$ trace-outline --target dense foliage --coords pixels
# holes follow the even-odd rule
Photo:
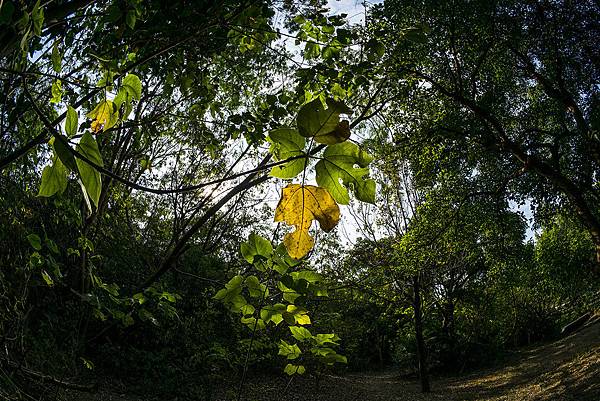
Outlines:
[[[358,24],[345,14],[335,15],[322,1],[139,1],[0,1],[0,399],[75,399],[68,391],[115,391],[165,399],[240,399],[249,380],[277,375],[321,377],[332,372],[389,368],[419,377],[422,391],[430,390],[430,374],[461,372],[501,360],[506,350],[557,337],[565,324],[598,306],[600,247],[599,170],[600,166],[599,7],[594,1],[495,1],[455,2],[391,0],[360,8],[363,18]]]

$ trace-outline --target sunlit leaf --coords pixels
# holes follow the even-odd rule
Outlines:
[[[291,360],[295,359],[299,357],[301,353],[301,351],[297,344],[290,344],[283,340],[282,339],[279,345],[279,352],[278,354],[283,356],[290,360]]]
[[[313,337],[318,345],[322,345],[329,344],[338,345],[338,341],[341,339],[335,334],[318,334]]]
[[[335,200],[341,204],[349,204],[349,189],[353,191],[358,199],[365,202],[374,203],[375,199],[376,184],[374,180],[367,178],[369,172],[368,165],[372,160],[372,156],[362,150],[355,144],[348,142],[328,146],[323,153],[322,158],[315,167],[317,183],[321,186],[326,188]]]
[[[240,312],[245,316],[253,315],[255,311],[255,307],[250,304],[245,304],[240,308]]]
[[[306,309],[299,307],[295,305],[288,305],[283,315],[284,320],[289,324],[309,325],[311,322],[310,318],[307,313]]]
[[[283,128],[274,130],[269,133],[269,139],[272,144],[270,150],[276,160],[283,160],[295,157],[301,157],[290,161],[282,165],[276,166],[271,169],[270,175],[279,178],[286,179],[293,178],[303,171],[306,165],[307,159],[299,156],[305,155],[304,149],[306,142],[305,138],[299,134],[296,130],[288,128]]]
[[[275,221],[282,221],[290,225],[295,226],[295,231],[287,234],[284,238],[284,243],[289,254],[292,258],[299,259],[303,258],[312,248],[314,244],[314,239],[309,234],[309,229],[313,220],[317,220],[324,231],[328,232],[332,230],[340,220],[340,212],[339,207],[326,189],[309,185],[305,186],[296,184],[291,184],[282,189],[282,196],[276,209],[275,216]]]
[[[253,317],[243,317],[239,320],[249,328],[249,329],[254,330],[255,328],[258,330],[264,330],[266,326],[264,321],[261,319],[257,319]]]
[[[42,173],[42,180],[39,191],[38,196],[45,197],[50,197],[57,193],[62,193],[66,189],[68,181],[67,176],[68,173],[66,168],[59,158],[55,157],[52,165],[45,167]]]
[[[291,303],[294,303],[297,298],[301,296],[300,294],[293,290],[289,288],[283,283],[280,280],[277,285],[280,290],[282,291],[284,300]]]
[[[291,332],[293,337],[299,341],[304,341],[312,338],[312,335],[309,330],[303,327],[299,326],[290,326],[289,328]]]
[[[61,80],[57,79],[53,81],[51,88],[51,92],[52,96],[50,100],[50,103],[59,103],[61,102],[64,91],[62,88],[62,84]]]
[[[244,258],[248,263],[253,264],[257,256],[261,257],[265,259],[269,258],[273,252],[273,248],[270,241],[252,232],[249,237],[247,242],[243,242],[240,247],[241,253]]]
[[[115,106],[113,102],[109,100],[103,100],[90,112],[86,115],[93,120],[91,126],[91,130],[96,133],[102,130],[106,130],[112,127],[117,123],[118,119],[118,114]]]
[[[347,121],[340,121],[340,114],[349,114],[353,111],[341,102],[336,101],[332,99],[327,99],[327,109],[324,108],[322,102],[318,98],[302,106],[298,113],[297,122],[299,132],[303,137],[314,138],[315,142],[326,144],[334,144],[346,141],[350,135],[349,127]]]
[[[290,257],[288,252],[284,244],[280,243],[275,250],[274,254],[272,259],[274,263],[273,268],[276,271],[280,274],[284,275],[290,267],[294,267],[298,265],[303,262]]]
[[[310,283],[316,283],[324,280],[322,275],[311,270],[301,270],[303,271],[293,272],[292,271],[291,276],[295,279],[293,280],[298,280],[302,279],[305,280]]]
[[[141,96],[142,89],[142,85],[139,77],[133,74],[127,74],[123,79],[122,86],[127,92],[131,97],[137,100],[140,100]]]
[[[60,73],[62,68],[61,64],[62,60],[62,57],[58,48],[58,45],[59,41],[55,41],[52,48],[51,58],[53,70],[58,73]]]
[[[76,158],[76,163],[80,174],[81,180],[91,200],[97,208],[102,187],[101,175],[96,169],[80,158]],[[98,166],[103,167],[103,162],[96,141],[90,133],[86,132],[82,137],[76,148],[76,151]]]
[[[267,323],[271,320],[277,326],[283,319],[282,315],[286,310],[286,305],[279,303],[278,304],[266,306],[261,309],[260,314],[261,319]]]
[[[48,273],[44,270],[41,271],[42,277],[48,286],[50,286],[50,287],[54,285],[54,281],[53,280]]]
[[[65,132],[66,132],[68,136],[72,136],[76,134],[78,129],[78,116],[77,112],[73,107],[69,105],[67,108],[67,112],[65,124]]]

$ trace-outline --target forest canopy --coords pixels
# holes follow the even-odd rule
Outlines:
[[[2,1],[0,6],[0,399],[79,399],[81,392],[106,397],[109,392],[161,399],[244,399],[255,385],[286,377],[283,398],[292,384],[355,372],[388,369],[419,381],[420,391],[429,392],[440,374],[457,374],[497,363],[518,347],[556,339],[596,318],[600,285],[600,5],[593,1],[388,1],[356,4],[345,1],[301,0],[202,1],[120,0],[97,2],[88,0]]]

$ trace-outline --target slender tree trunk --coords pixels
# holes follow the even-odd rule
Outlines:
[[[454,312],[455,308],[454,304],[454,300],[451,298],[444,303],[443,308],[443,319],[442,332],[446,335],[448,339],[452,339],[454,336]]]
[[[420,280],[419,276],[413,276],[413,297],[414,319],[415,332],[417,351],[419,374],[421,385],[421,391],[424,393],[430,392],[430,387],[425,342],[423,336],[422,307]]]

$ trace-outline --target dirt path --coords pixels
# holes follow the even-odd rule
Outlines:
[[[503,367],[473,373],[465,376],[436,380],[432,379],[432,393],[425,395],[421,394],[416,383],[400,379],[392,373],[386,374],[364,374],[337,376],[330,376],[324,379],[319,390],[315,390],[314,383],[307,381],[293,382],[284,393],[285,386],[283,382],[268,386],[248,387],[245,400],[334,401],[350,401],[358,400],[371,401],[440,400],[541,401],[554,400],[600,401],[600,324],[594,324],[570,336],[552,343],[520,351]]]
[[[432,379],[432,393],[425,395],[420,393],[417,383],[400,378],[395,372],[364,374],[352,374],[325,377],[317,390],[313,380],[302,378],[294,379],[291,383],[285,377],[249,378],[243,392],[243,401],[432,401],[436,400],[451,401],[476,400],[488,401],[600,401],[600,322],[555,342],[519,351],[502,367],[479,371],[459,377]],[[110,392],[115,386],[106,385],[105,390],[92,395],[75,392],[66,393],[64,400],[95,401],[148,401],[149,397],[138,397]],[[235,390],[214,398],[210,401],[225,401],[236,400]]]

